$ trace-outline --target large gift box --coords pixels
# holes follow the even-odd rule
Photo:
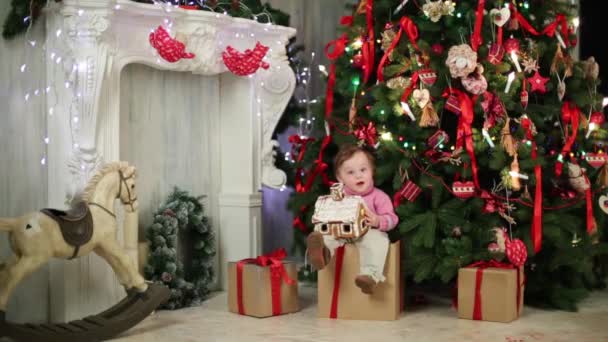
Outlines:
[[[399,318],[402,307],[402,299],[400,249],[400,241],[390,244],[384,271],[385,281],[378,284],[371,295],[362,293],[361,289],[355,285],[355,278],[359,273],[359,253],[357,247],[351,243],[337,249],[330,263],[323,269],[318,272],[318,318],[330,318],[364,320],[395,320]]]
[[[500,322],[510,322],[517,319],[521,314],[523,307],[524,281],[524,274],[523,267],[519,267],[494,261],[476,263],[464,268],[459,268],[458,281],[458,312],[459,318]]]
[[[297,275],[296,263],[282,260],[286,256],[285,250],[281,249],[270,254],[234,262],[228,262],[228,306],[230,312],[257,317],[266,317],[295,312],[299,311],[298,298]]]

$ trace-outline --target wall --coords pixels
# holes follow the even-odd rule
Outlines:
[[[32,48],[22,35],[11,42],[0,38],[0,114],[2,118],[0,125],[0,197],[0,216],[18,216],[30,211],[44,207],[47,201],[46,186],[46,166],[41,165],[40,161],[45,152],[45,145],[43,140],[45,136],[46,109],[44,92],[40,92],[38,96],[34,95],[34,89],[46,89],[45,70],[45,61],[41,47],[44,37],[44,22],[36,24],[29,33],[28,40],[37,42],[36,48]],[[9,301],[7,315],[10,320],[21,322],[27,321],[38,322],[45,321],[48,316],[48,266],[44,266],[19,285]],[[5,260],[12,252],[8,245],[7,235],[0,232],[0,260]],[[0,1],[0,17],[3,21],[9,10],[9,1]],[[29,92],[31,98],[26,102],[23,97]],[[19,68],[26,63],[26,70],[22,73]]]

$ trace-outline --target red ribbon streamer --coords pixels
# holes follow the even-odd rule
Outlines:
[[[333,319],[337,319],[338,303],[339,291],[340,287],[341,275],[341,271],[343,263],[345,247],[346,246],[342,245],[335,250],[336,254],[335,270],[334,285],[332,296],[332,301],[330,311],[330,316],[329,318]]]
[[[387,62],[388,58],[398,43],[404,30],[408,38],[417,51],[421,51],[416,41],[418,38],[418,28],[412,20],[406,16],[405,16],[400,19],[400,28],[388,49],[385,52],[379,64],[377,72],[377,78],[379,82],[384,82],[383,70],[384,66]]]
[[[458,96],[460,104],[461,112],[458,125],[456,148],[460,148],[464,146],[470,158],[471,162],[472,174],[474,183],[477,188],[480,188],[478,177],[478,170],[477,163],[474,152],[472,133],[472,125],[474,117],[473,103],[470,97],[465,93],[457,89],[451,89],[451,91]]]
[[[412,74],[411,79],[410,85],[404,92],[401,97],[400,101],[403,102],[407,102],[408,99],[413,90],[417,87],[417,86],[419,75],[417,71]]]
[[[482,320],[482,309],[481,292],[481,288],[483,277],[483,271],[488,268],[515,269],[517,274],[516,297],[516,302],[517,312],[519,316],[521,293],[520,289],[522,285],[520,277],[520,272],[519,268],[511,264],[503,263],[493,260],[489,261],[482,261],[476,262],[466,267],[469,268],[477,268],[476,275],[475,294],[474,301],[473,320]]]
[[[353,22],[353,16],[342,16],[340,20],[340,24],[344,26],[352,26]]]
[[[281,314],[282,310],[281,303],[281,280],[289,285],[294,285],[295,281],[289,277],[282,262],[287,254],[284,248],[279,248],[273,252],[253,258],[244,259],[237,262],[237,297],[239,314],[244,315],[245,311],[243,300],[243,269],[245,264],[255,264],[262,267],[270,266],[271,287],[272,297],[272,314],[273,316]]]
[[[580,111],[576,105],[566,100],[562,107],[562,120],[565,138],[566,138],[566,142],[562,150],[561,155],[564,159],[571,150],[572,146],[575,142],[579,125],[580,115]],[[555,165],[555,173],[557,177],[561,176],[563,167],[563,161],[558,160]],[[568,124],[572,122],[572,132],[570,136],[568,133]]]
[[[531,238],[535,253],[537,253],[541,250],[542,240],[542,201],[543,197],[542,188],[542,171],[541,166],[537,164],[534,169],[536,181],[535,192],[533,215],[533,221],[531,227]],[[532,142],[532,147],[531,156],[534,161],[537,159],[537,147],[532,132],[532,124],[529,118],[522,119],[522,126],[526,132],[527,139]]]
[[[329,118],[333,110],[334,94],[334,88],[336,79],[335,72],[335,61],[344,53],[347,41],[347,37],[345,33],[339,38],[330,42],[326,45],[324,50],[326,55],[331,62],[330,70],[328,80],[326,92],[325,114],[326,118]],[[332,53],[329,51],[333,47]]]
[[[556,14],[556,18],[553,22],[546,26],[542,33],[550,37],[554,36],[558,26],[560,26],[561,30],[562,37],[565,44],[567,48],[569,44],[569,37],[567,20],[565,14]]]
[[[517,9],[515,5],[513,3],[509,3],[511,12],[515,19],[521,26],[523,28],[531,34],[536,36],[540,35],[540,34],[523,16]]]
[[[589,180],[587,176],[584,176],[585,180],[588,185],[588,189],[586,191],[586,217],[587,231],[588,235],[592,235],[595,232],[596,228],[596,223],[593,214],[593,206],[592,199],[591,186]]]
[[[485,0],[478,0],[478,6],[476,12],[476,18],[474,30],[473,34],[471,38],[471,46],[474,51],[477,51],[479,46],[484,42],[481,35],[481,30],[483,22],[485,4]]]
[[[363,69],[363,83],[366,84],[372,72],[374,66],[375,52],[375,43],[373,21],[373,0],[367,0],[366,5],[366,17],[367,31],[368,29],[366,40],[362,47],[362,57],[364,66]]]

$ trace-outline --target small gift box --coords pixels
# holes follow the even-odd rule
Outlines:
[[[460,268],[458,276],[458,318],[500,322],[510,322],[517,319],[521,314],[523,307],[524,275],[523,267],[494,261],[476,263],[464,268]]]
[[[286,254],[285,249],[280,249],[272,253],[254,258],[228,263],[228,306],[230,312],[256,317],[266,317],[295,312],[299,311],[298,301],[297,273],[295,262],[284,261]]]

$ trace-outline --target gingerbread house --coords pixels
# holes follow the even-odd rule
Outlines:
[[[315,230],[325,235],[331,235],[337,238],[356,240],[365,234],[369,229],[369,225],[365,218],[366,207],[362,196],[345,196],[342,190],[342,184],[338,183],[332,187],[330,195],[320,196],[315,203],[315,208],[312,220]]]

